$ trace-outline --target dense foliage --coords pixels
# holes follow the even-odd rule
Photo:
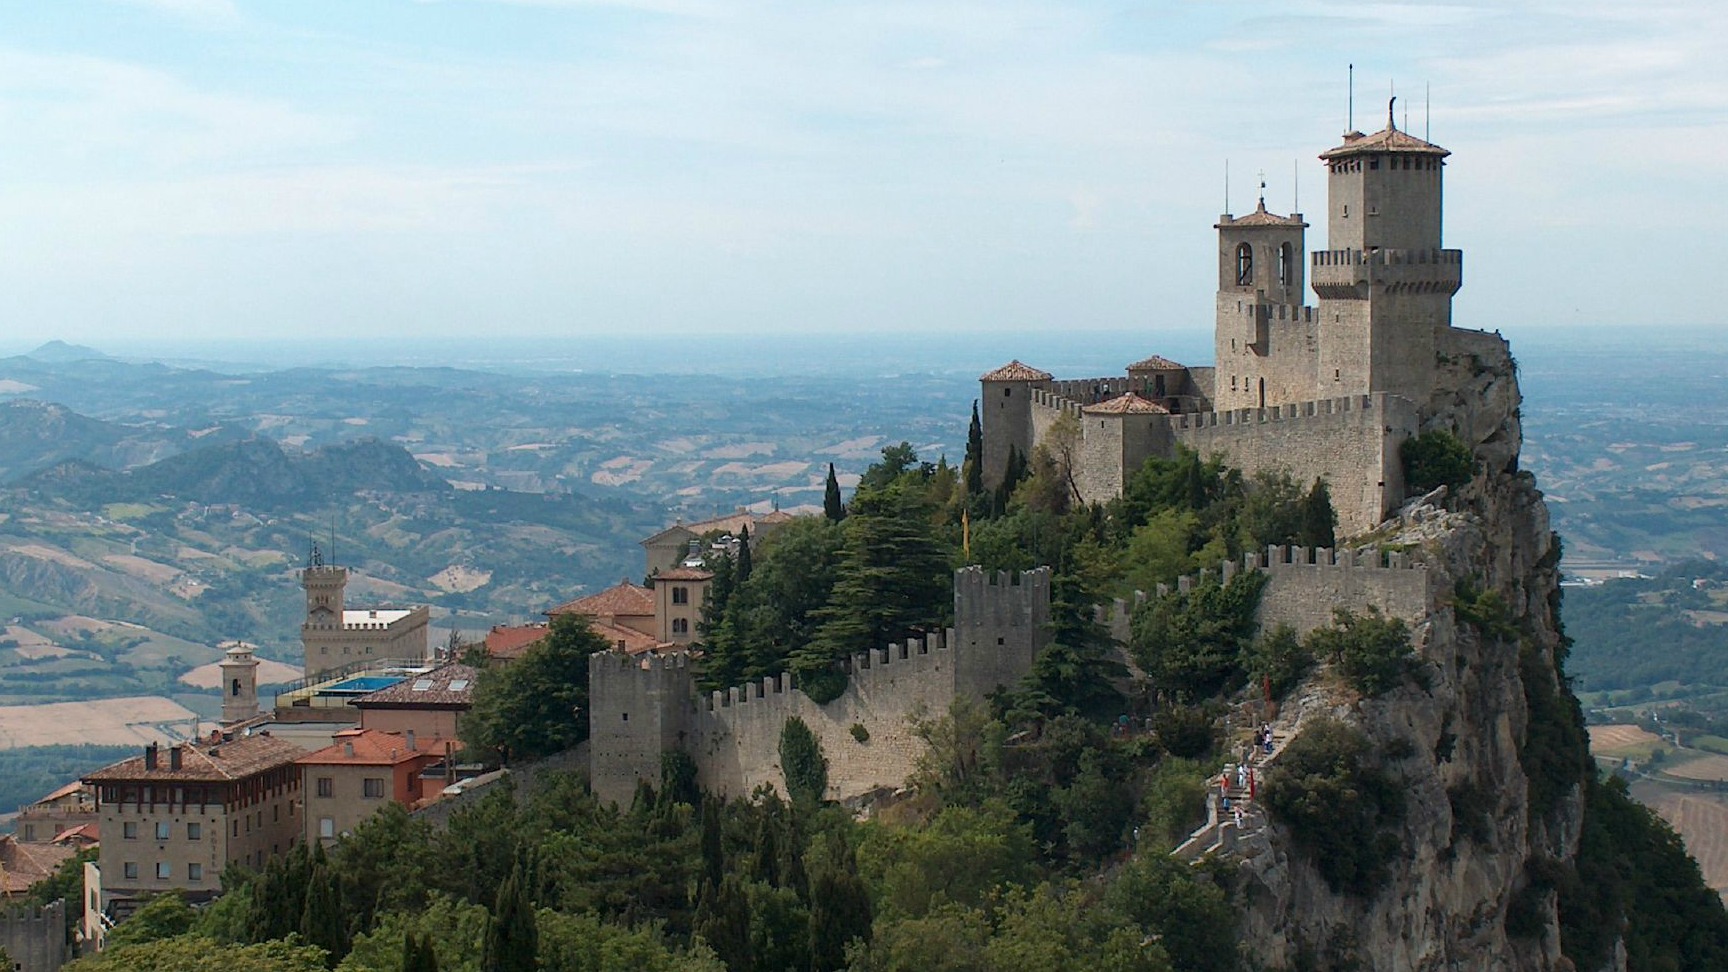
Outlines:
[[[1445,430],[1430,430],[1405,441],[1400,448],[1407,493],[1414,495],[1426,494],[1442,484],[1455,490],[1468,482],[1474,476],[1477,463],[1469,447],[1453,433]]]
[[[1567,627],[1576,639],[1568,669],[1579,678],[1582,687],[1593,690],[1642,688],[1671,680],[1690,685],[1722,685],[1725,680],[1722,659],[1728,644],[1728,626],[1700,622],[1696,612],[1721,612],[1728,597],[1728,565],[1694,560],[1672,566],[1649,578],[1618,578],[1594,587],[1568,588],[1565,607]]]
[[[568,749],[588,736],[588,656],[608,648],[605,638],[593,631],[586,619],[578,615],[554,616],[548,634],[514,663],[482,670],[473,689],[473,707],[459,726],[470,753],[494,758],[533,759]]]
[[[1403,787],[1385,768],[1364,731],[1337,720],[1315,719],[1289,744],[1265,783],[1265,800],[1274,820],[1288,826],[1295,844],[1304,850],[1334,892],[1367,894],[1376,888],[1403,850],[1391,827],[1402,819],[1405,808]]]

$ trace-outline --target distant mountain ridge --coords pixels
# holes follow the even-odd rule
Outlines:
[[[442,492],[453,489],[446,481],[429,471],[401,446],[369,438],[328,445],[309,453],[290,453],[272,439],[248,438],[183,452],[135,469],[116,471],[80,462],[65,462],[22,480],[18,485],[52,496],[74,500],[147,501],[170,497],[205,504],[236,504],[266,510],[304,507],[332,501],[362,491],[402,493]]]
[[[59,340],[51,340],[28,353],[28,357],[47,363],[63,363],[93,359],[112,360],[110,356],[96,349]]]

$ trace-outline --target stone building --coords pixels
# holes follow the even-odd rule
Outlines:
[[[92,788],[80,781],[75,780],[36,800],[19,808],[14,824],[14,834],[19,841],[27,843],[49,842],[66,832],[97,821],[96,800]]]
[[[1300,483],[1325,479],[1346,533],[1370,528],[1405,497],[1399,448],[1431,412],[1438,370],[1447,361],[1487,349],[1492,337],[1451,327],[1451,299],[1462,283],[1462,254],[1442,246],[1442,176],[1447,150],[1398,130],[1389,116],[1386,129],[1368,136],[1355,131],[1320,156],[1328,172],[1327,251],[1306,252],[1304,215],[1269,213],[1264,199],[1246,216],[1221,215],[1216,225],[1215,367],[1187,367],[1157,356],[1128,366],[1126,377],[1063,380],[1017,361],[980,377],[980,415],[984,430],[983,480],[992,487],[1003,481],[1012,453],[1028,456],[1061,422],[1078,426],[1074,479],[1084,502],[1102,501],[1120,495],[1124,483],[1149,456],[1169,456],[1182,445],[1249,471],[1282,470]],[[1310,285],[1318,305],[1304,302]]]
[[[113,923],[130,915],[142,898],[157,892],[177,889],[193,901],[205,900],[219,892],[221,872],[232,863],[261,868],[271,856],[284,853],[300,839],[302,827],[296,810],[300,795],[300,772],[294,761],[304,750],[263,730],[245,734],[215,734],[213,738],[163,747],[152,742],[140,755],[103,768],[83,778],[96,789],[102,839],[90,911]]]
[[[313,562],[301,571],[301,582],[306,594],[306,614],[302,629],[306,677],[311,678],[331,669],[389,660],[420,663],[428,657],[429,610],[425,605],[405,608],[380,607],[348,608],[344,600],[349,577],[347,568],[322,564],[315,548]]]
[[[458,739],[461,718],[472,708],[474,687],[479,670],[467,665],[451,662],[429,670],[410,675],[353,700],[352,707],[359,711],[359,728],[394,733],[418,733],[421,739]]]
[[[677,567],[657,573],[653,576],[655,635],[662,644],[687,645],[697,640],[699,626],[704,608],[709,598],[714,574],[708,570],[691,567]]]
[[[424,777],[426,770],[436,764],[448,764],[461,743],[451,738],[421,737],[412,728],[404,732],[386,732],[375,729],[352,729],[338,733],[332,745],[297,759],[302,775],[304,841],[330,845],[391,801],[410,808],[443,789],[448,772],[435,773],[430,784]]]
[[[220,664],[223,703],[221,716],[222,724],[232,725],[256,718],[260,713],[257,690],[257,672],[259,663],[255,656],[255,648],[244,642],[236,641],[228,644]]]

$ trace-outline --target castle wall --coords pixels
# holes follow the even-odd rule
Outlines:
[[[1037,655],[1049,641],[1050,603],[1050,570],[1046,568],[1012,574],[1003,570],[991,574],[975,566],[955,571],[955,622],[951,642],[954,647],[954,695],[982,698],[1002,687],[1011,687],[1030,669]]]
[[[686,743],[693,713],[693,682],[686,654],[629,656],[614,651],[592,655],[589,664],[590,694],[590,784],[601,802],[614,802],[628,808],[639,779],[659,787],[661,754]]]
[[[1276,405],[1307,401],[1334,393],[1320,390],[1316,367],[1319,351],[1317,311],[1309,306],[1278,304],[1256,304],[1221,292],[1219,299],[1216,350],[1220,380],[1212,398],[1217,409],[1224,410],[1262,406],[1262,382],[1265,405]],[[1252,347],[1247,337],[1259,335]]]
[[[72,958],[65,943],[66,931],[65,900],[57,900],[42,907],[16,906],[0,911],[0,945],[22,972],[55,972]]]
[[[1414,434],[1419,423],[1415,404],[1401,397],[1381,394],[1306,402],[1266,408],[1168,417],[1174,439],[1204,456],[1222,454],[1228,464],[1251,474],[1261,471],[1284,471],[1304,486],[1319,478],[1327,482],[1342,534],[1372,529],[1403,496],[1402,470],[1398,450],[1403,440]]]
[[[925,746],[911,731],[910,719],[944,715],[955,696],[952,636],[933,636],[854,657],[844,693],[822,706],[792,686],[788,673],[711,694],[699,703],[689,750],[697,763],[699,780],[706,789],[733,797],[746,797],[761,785],[785,794],[785,781],[779,761],[779,743],[784,724],[794,716],[801,718],[816,736],[829,763],[828,799],[847,799],[883,786],[898,787],[911,775]],[[862,742],[852,734],[854,725],[861,726],[866,736]]]

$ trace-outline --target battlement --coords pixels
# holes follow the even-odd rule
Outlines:
[[[1065,397],[1049,390],[1040,388],[1032,388],[1030,394],[1034,408],[1039,408],[1072,414],[1077,418],[1081,416],[1083,407],[1082,403]]]
[[[1244,300],[1240,304],[1239,308],[1233,311],[1224,311],[1228,315],[1237,316],[1255,322],[1288,322],[1300,324],[1315,324],[1318,320],[1318,309],[1312,306],[1277,303],[1265,303]]]
[[[1378,287],[1394,292],[1453,294],[1462,286],[1462,251],[1453,249],[1343,249],[1313,252],[1310,282],[1316,293],[1323,297],[1358,297],[1365,288]]]
[[[957,628],[987,624],[1020,627],[1037,623],[1039,605],[1048,605],[1050,590],[1050,570],[1046,567],[1015,573],[1004,571],[989,572],[978,566],[970,566],[956,571],[954,575],[954,590],[955,624]]]
[[[1125,376],[1049,381],[1044,391],[1049,395],[1077,403],[1081,406],[1101,403],[1131,391],[1138,392],[1144,389],[1146,381]],[[1034,396],[1035,403],[1039,400]]]
[[[1359,395],[1253,408],[1173,415],[1169,419],[1172,429],[1184,430],[1226,426],[1260,425],[1323,416],[1372,412],[1385,409],[1386,392],[1370,395]]]

